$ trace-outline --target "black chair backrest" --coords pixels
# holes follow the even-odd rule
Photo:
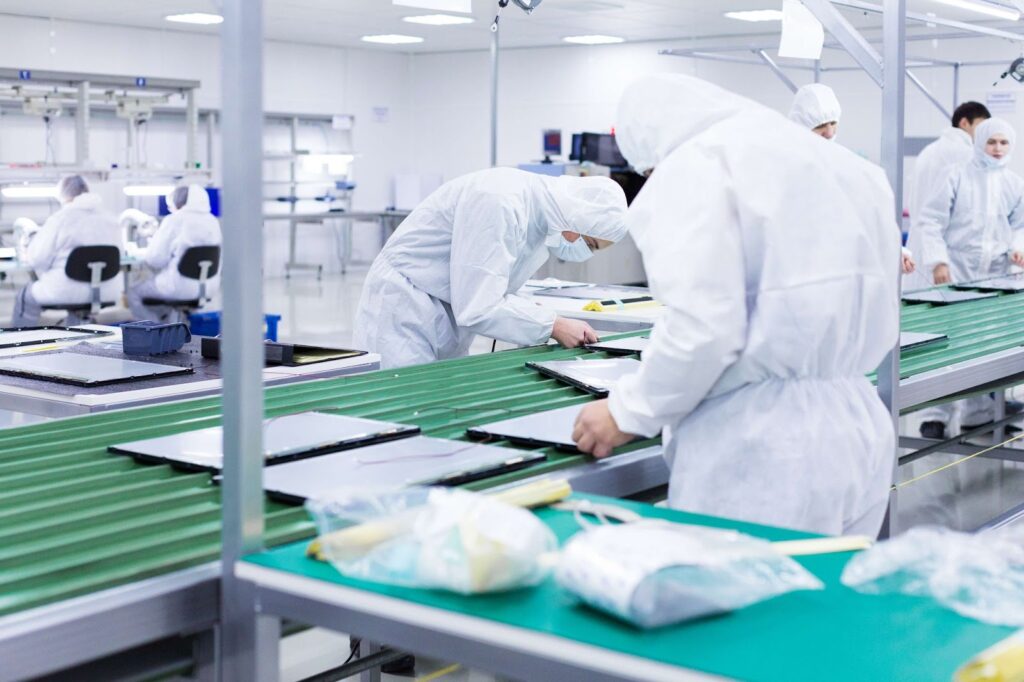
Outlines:
[[[81,282],[90,283],[92,276],[88,263],[93,262],[103,262],[104,266],[101,275],[101,281],[107,281],[114,278],[120,272],[120,263],[121,253],[118,247],[110,245],[76,246],[68,256],[65,268],[65,274],[72,280]]]
[[[211,278],[219,272],[220,256],[220,246],[192,246],[185,250],[181,257],[178,267],[179,273],[186,278],[198,280],[201,275],[200,262],[205,261],[213,262],[207,274]]]

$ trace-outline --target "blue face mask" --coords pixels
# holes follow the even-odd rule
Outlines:
[[[555,256],[560,260],[568,262],[583,262],[589,259],[593,253],[582,236],[571,242],[562,237],[558,246],[551,249]]]

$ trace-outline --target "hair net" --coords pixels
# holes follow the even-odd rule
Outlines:
[[[816,83],[803,86],[795,94],[789,116],[791,120],[811,130],[829,122],[839,122],[841,115],[841,107],[832,89],[825,85]]]
[[[627,206],[624,191],[619,184],[607,177],[583,177],[559,176],[551,186],[552,195],[570,230],[592,237],[617,242],[627,234],[626,217]]]
[[[71,175],[63,177],[59,182],[58,187],[58,193],[60,201],[64,203],[70,202],[78,196],[89,192],[89,188],[84,178],[79,175]]]
[[[644,172],[653,168],[677,147],[715,123],[756,106],[753,102],[698,78],[675,74],[661,74],[640,79],[626,88],[619,106],[616,139],[621,152],[633,168],[639,172]]]
[[[975,131],[974,142],[975,156],[985,167],[1003,167],[1008,163],[1014,149],[1016,135],[1015,130],[1007,120],[1000,118],[989,118],[979,124]],[[985,148],[988,141],[993,135],[1002,135],[1008,140],[1010,148],[1009,153],[1001,159],[997,160],[987,154]]]
[[[188,198],[189,190],[188,186],[179,186],[174,189],[171,194],[171,198],[176,209],[180,209],[184,207]]]

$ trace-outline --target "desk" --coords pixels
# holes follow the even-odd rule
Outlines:
[[[287,221],[289,225],[289,251],[286,266],[286,276],[290,276],[291,270],[315,270],[319,279],[322,275],[323,264],[298,263],[296,257],[297,224],[322,224],[329,220],[344,220],[350,223],[344,234],[344,255],[342,263],[342,273],[346,272],[351,256],[351,241],[350,226],[351,222],[378,222],[381,231],[382,243],[386,241],[405,217],[409,215],[410,211],[386,210],[384,211],[326,211],[314,213],[268,213],[263,216],[264,222]]]
[[[354,634],[405,651],[462,663],[491,672],[533,682],[574,680],[668,682],[730,678],[747,680],[830,681],[898,680],[902,682],[948,680],[957,667],[976,653],[1009,636],[1014,630],[972,621],[944,609],[930,599],[900,595],[864,596],[840,584],[839,575],[852,553],[802,557],[797,560],[826,584],[825,590],[795,592],[725,615],[644,632],[577,604],[550,579],[536,587],[501,594],[470,596],[389,586],[345,578],[330,565],[304,557],[305,541],[247,557],[235,566],[236,575],[251,585],[259,611],[267,622],[255,651],[261,672],[272,670],[277,619],[284,618]],[[674,511],[626,501],[597,498],[654,518],[737,530],[773,541],[809,537],[802,533]],[[563,542],[580,530],[571,513],[545,509],[537,514]]]

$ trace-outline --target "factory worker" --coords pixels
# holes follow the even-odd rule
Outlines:
[[[932,192],[925,202],[913,228],[920,240],[923,265],[936,285],[983,279],[1008,274],[1013,266],[1024,266],[1024,179],[1006,167],[1017,138],[1014,129],[1005,119],[991,118],[981,122],[975,129],[972,158],[969,162],[956,168]],[[989,394],[962,400],[961,423],[964,431],[990,423],[994,417],[994,399]],[[954,406],[946,405],[930,411],[920,430],[929,437],[945,436],[945,427],[952,418]],[[1020,431],[1017,427],[1008,424],[1007,431]]]
[[[626,201],[622,188],[608,177],[549,177],[509,168],[495,168],[468,174],[446,183],[430,195],[406,218],[375,259],[365,283],[355,322],[355,346],[381,355],[383,368],[399,367],[466,355],[475,334],[519,345],[539,344],[553,338],[566,347],[575,347],[598,339],[593,330],[584,322],[561,317],[515,294],[551,255],[565,261],[581,261],[625,236]]]
[[[957,168],[969,162],[973,154],[973,144],[975,131],[978,125],[991,117],[989,110],[981,103],[969,101],[958,106],[952,116],[952,126],[948,128],[933,142],[926,146],[916,158],[909,194],[908,209],[911,220],[911,226],[908,245],[912,250],[921,253],[920,236],[913,225],[919,221],[926,200],[937,188],[943,186],[950,174]],[[919,271],[914,277],[904,281],[904,289],[909,290],[925,288],[932,286],[931,272]]]
[[[841,115],[841,107],[833,90],[827,86],[816,82],[799,88],[795,94],[789,116],[791,120],[827,140],[834,140],[837,134],[839,122]]]
[[[662,436],[670,473],[669,502],[674,508],[820,533],[878,533],[884,517],[893,472],[895,439],[892,421],[865,373],[875,370],[898,339],[898,233],[891,190],[881,169],[839,145],[823,144],[775,112],[702,80],[678,74],[644,78],[627,88],[618,112],[617,141],[625,157],[638,172],[655,169],[630,208],[628,230],[641,251],[651,291],[668,309],[655,326],[639,372],[620,381],[607,400],[587,404],[575,425],[574,438],[581,450],[601,457],[635,436]]]
[[[27,238],[20,256],[22,262],[32,268],[37,279],[20,290],[16,298],[12,322],[12,326],[32,326],[38,324],[43,304],[88,304],[91,299],[90,283],[73,281],[65,273],[66,261],[72,250],[79,246],[113,245],[121,248],[120,230],[115,218],[103,210],[101,198],[90,191],[86,182],[79,174],[62,178],[58,185],[58,198],[62,205],[36,232]],[[122,289],[121,274],[102,283],[100,288],[101,300],[115,300]],[[73,314],[64,320],[70,325],[81,322]]]
[[[134,318],[159,321],[168,320],[175,310],[165,306],[145,306],[142,299],[187,300],[196,299],[199,295],[199,280],[184,277],[178,270],[179,261],[186,250],[194,246],[220,246],[222,239],[219,221],[212,215],[208,194],[201,185],[178,186],[166,199],[171,214],[165,217],[145,248],[138,256],[143,265],[128,291],[128,304]],[[220,272],[207,280],[207,296],[212,296],[219,290]]]

